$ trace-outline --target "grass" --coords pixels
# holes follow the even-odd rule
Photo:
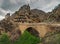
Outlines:
[[[21,36],[15,43],[16,44],[36,44],[40,42],[40,38],[34,36],[29,33],[30,32],[25,31]]]
[[[2,34],[4,35],[0,36],[0,44],[10,44],[11,43],[8,36],[6,34]]]
[[[40,38],[34,36],[29,33],[29,32],[26,31],[18,38],[19,39],[12,43],[15,44],[38,44],[40,42]],[[12,44],[11,40],[9,40],[9,38],[6,34],[2,34],[4,35],[0,36],[0,44]]]

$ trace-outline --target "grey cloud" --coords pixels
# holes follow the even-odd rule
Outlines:
[[[0,16],[4,16],[4,13],[0,11]]]
[[[0,20],[4,19],[5,17],[0,15]]]
[[[3,2],[3,0],[0,0],[0,8]]]
[[[15,11],[18,10],[18,8],[25,4],[26,2],[25,0],[20,0],[20,1],[19,0],[17,1],[17,0],[13,0],[13,3],[12,0],[5,0],[3,2],[1,8],[5,10],[11,10],[11,11]],[[16,3],[15,1],[17,1]],[[19,2],[18,2],[19,1]]]
[[[20,2],[12,3],[16,1],[17,0],[13,0],[13,2],[10,0],[4,0],[2,4],[1,8],[5,10],[9,10],[13,11],[18,10],[18,8],[27,3],[27,0],[20,0]],[[40,5],[37,5],[38,3],[35,4],[36,0],[32,0],[34,1],[31,0],[32,3],[33,4],[29,3],[32,5],[29,5],[33,8],[36,8]]]
[[[3,11],[0,7],[0,16],[4,16],[5,15],[4,10]]]
[[[5,10],[16,11],[17,10],[23,5],[27,3],[27,0],[12,0],[14,1],[10,0],[4,0],[2,4],[1,8]],[[29,5],[30,3],[31,8],[35,8],[42,9],[43,11],[44,7],[46,7],[44,8],[48,7],[47,5],[53,3],[51,2],[55,3],[53,2],[59,2],[60,0],[30,0]],[[54,4],[52,4],[52,5],[53,5]],[[55,6],[54,5],[54,7],[55,7]],[[53,7],[51,7],[51,8],[52,8]],[[48,10],[49,10],[49,9],[48,8]],[[49,7],[49,8],[50,8],[50,7]]]
[[[4,0],[2,4],[1,8],[5,10],[12,10],[10,11],[14,10],[15,8],[15,5],[11,4],[9,0]],[[14,9],[13,9],[13,8],[14,8]]]

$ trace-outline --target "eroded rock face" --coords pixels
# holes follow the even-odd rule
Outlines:
[[[10,38],[10,39],[14,41],[14,40],[18,39],[18,38],[21,34],[20,30],[19,29],[17,24],[13,22],[9,21],[8,21],[4,19],[4,21],[3,19],[0,23],[0,32],[1,36],[3,33],[7,33],[7,34]]]
[[[54,8],[51,12],[48,12],[47,22],[48,21],[49,22],[56,23],[54,22],[60,23],[60,4]]]
[[[41,10],[35,9],[30,9],[30,6],[29,5],[25,5],[23,6],[11,16],[11,20],[12,19],[17,22],[24,23],[37,23],[42,22],[47,18],[47,14]]]

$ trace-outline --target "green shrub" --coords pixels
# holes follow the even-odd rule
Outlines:
[[[0,36],[0,44],[10,44],[10,42],[9,37],[5,34],[4,34]]]
[[[29,33],[30,32],[25,31],[20,37],[19,39],[18,37],[18,41],[17,39],[13,44],[36,44],[40,42],[40,38],[34,36]],[[4,35],[0,36],[0,44],[12,44],[10,41],[8,36],[6,34],[2,34]]]
[[[34,36],[29,33],[30,32],[25,31],[21,36],[14,44],[36,44],[40,42],[40,38]]]

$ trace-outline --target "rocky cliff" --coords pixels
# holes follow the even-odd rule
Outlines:
[[[44,11],[36,9],[33,9],[31,10],[29,5],[25,5],[23,6],[10,17],[15,21],[22,23],[36,23],[43,22],[46,18],[47,15],[46,14]]]
[[[51,12],[45,13],[44,11],[36,9],[30,9],[30,6],[29,5],[25,5],[23,6],[17,11],[10,16],[9,12],[5,17],[5,19],[1,20],[0,23],[0,36],[1,34],[6,32],[12,40],[17,39],[20,35],[21,33],[19,29],[19,24],[17,23],[34,23],[47,22],[51,22],[49,23],[53,22],[52,23],[56,22],[60,22],[60,18],[59,20],[60,16],[60,5],[59,5]],[[13,38],[13,36],[14,36],[14,37]]]
[[[59,5],[55,7],[52,11],[53,12],[48,12],[48,15],[46,23],[47,22],[58,23],[60,23],[60,3]]]

